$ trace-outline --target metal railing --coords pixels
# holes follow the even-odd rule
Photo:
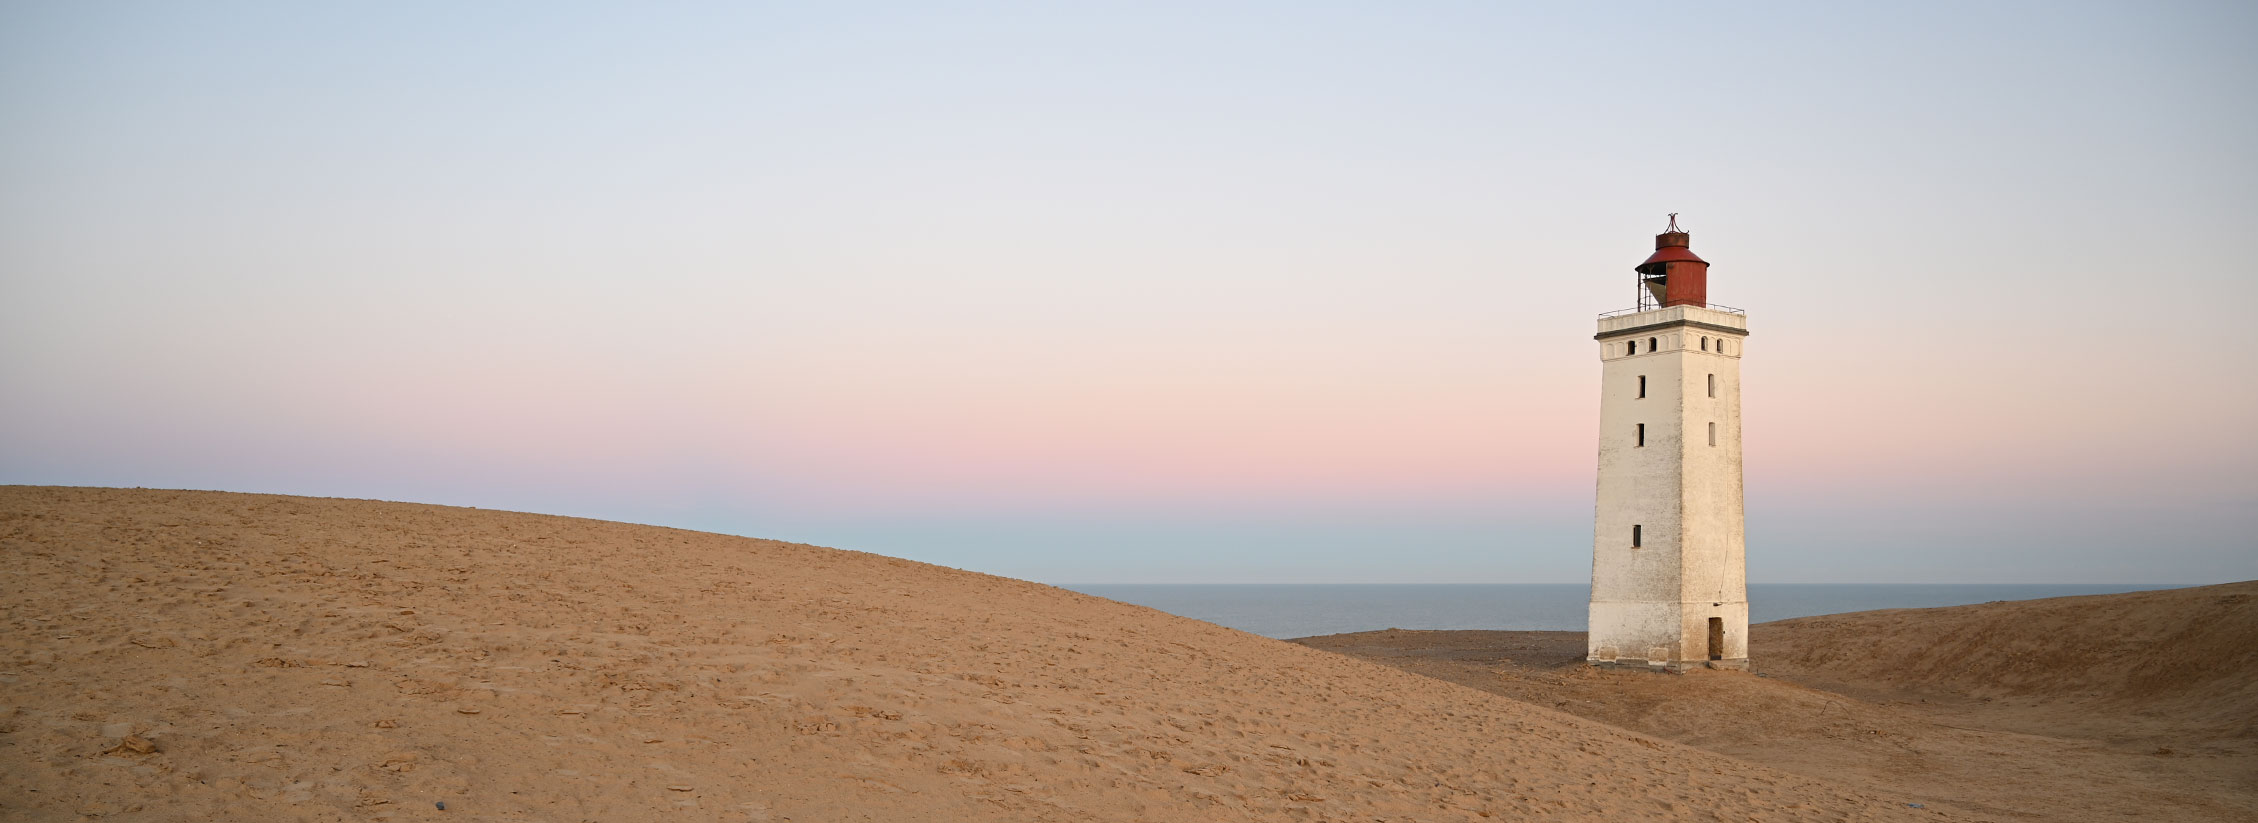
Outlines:
[[[1606,319],[1612,317],[1649,311],[1656,311],[1660,308],[1650,307],[1633,307],[1599,314],[1597,319]],[[1737,315],[1745,315],[1745,311],[1738,308],[1711,303],[1695,308],[1704,308],[1708,310]]]

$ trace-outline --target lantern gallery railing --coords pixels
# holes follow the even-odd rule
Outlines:
[[[1597,318],[1602,319],[1623,315],[1656,310],[1656,307],[1633,307],[1599,314]],[[1695,307],[1730,314],[1745,315],[1745,311],[1741,309],[1712,303]]]

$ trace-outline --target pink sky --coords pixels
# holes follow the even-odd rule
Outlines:
[[[1745,392],[1752,573],[1756,580],[2200,582],[2258,576],[2258,392],[2233,307],[2258,299],[2245,258],[2258,131],[2246,10],[2077,9],[2032,16],[1936,5],[1883,14],[1852,10],[1434,11],[1120,9],[1019,15],[726,11],[620,16],[440,10],[428,26],[401,10],[198,11],[149,6],[107,16],[59,6],[0,13],[0,194],[0,482],[178,486],[411,499],[659,522],[842,545],[1045,580],[1578,580],[1587,562],[1598,367],[1592,317],[1630,303],[1630,270],[1673,210],[1713,267],[1712,298],[1751,312]],[[1668,57],[1690,35],[1709,45],[1697,61]]]

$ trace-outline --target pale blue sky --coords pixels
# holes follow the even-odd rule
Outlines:
[[[1051,582],[1579,581],[1588,573],[1596,383],[1591,317],[1630,303],[1629,275],[1667,211],[1681,212],[1713,274],[1712,297],[1752,313],[1746,390],[1750,571],[1755,581],[2209,582],[2258,576],[2258,385],[2236,309],[2258,297],[2247,258],[2258,217],[2258,11],[2243,3],[1588,4],[213,4],[0,3],[0,482],[167,486],[418,500],[670,524],[855,548]]]

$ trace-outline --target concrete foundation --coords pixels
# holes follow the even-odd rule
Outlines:
[[[1634,658],[1609,661],[1587,658],[1587,664],[1598,668],[1614,670],[1644,671],[1662,673],[1680,673],[1695,668],[1705,668],[1721,670],[1747,671],[1751,667],[1747,658],[1700,661],[1652,661]]]

